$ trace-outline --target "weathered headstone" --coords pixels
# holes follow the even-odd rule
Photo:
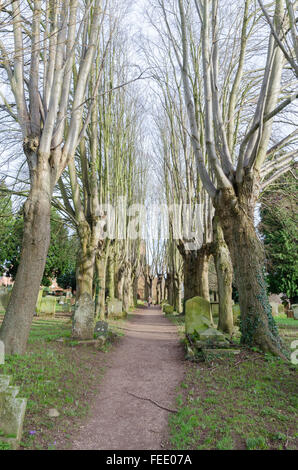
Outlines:
[[[108,332],[108,323],[104,321],[98,321],[95,326],[94,331],[96,334],[101,335],[106,335]]]
[[[0,294],[0,311],[5,311],[8,305],[11,293],[11,291],[7,291],[6,289],[6,291]]]
[[[83,340],[87,340],[92,338],[94,329],[94,302],[90,294],[84,293],[80,297],[76,304],[73,319],[73,325],[72,334],[74,338],[78,338]]]
[[[56,311],[56,300],[55,296],[53,296],[49,295],[49,296],[42,297],[40,304],[39,311],[39,313],[45,314],[49,314],[54,315]]]
[[[294,318],[298,320],[298,304],[292,304],[292,309],[294,317]]]
[[[197,296],[193,298],[186,301],[185,306],[185,327],[187,335],[196,332],[202,331],[213,326],[211,311],[209,302],[203,298]]]
[[[23,398],[17,398],[19,387],[9,385],[11,378],[10,376],[0,375],[0,429],[1,433],[0,437],[0,441],[10,444],[12,449],[17,449],[21,440],[24,417],[26,408],[27,400]]]
[[[279,315],[279,309],[278,311],[279,304],[275,302],[270,302],[272,316],[274,317]]]
[[[219,303],[217,302],[211,302],[211,309],[213,319],[214,317],[218,317],[219,315]]]
[[[40,288],[37,300],[36,307],[36,312],[38,315],[41,311],[41,304],[43,296],[43,288]]]
[[[126,314],[127,313],[123,312],[122,302],[120,300],[116,299],[110,299],[107,303],[107,307],[108,317],[113,318],[121,318],[126,316]]]
[[[233,306],[232,304],[233,320],[234,325],[237,325],[239,323],[240,317],[240,308],[239,304],[234,304]]]

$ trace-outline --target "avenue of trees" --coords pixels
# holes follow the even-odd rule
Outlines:
[[[106,296],[120,299],[126,312],[137,302],[137,285],[140,275],[144,275],[146,296],[152,295],[153,278],[157,278],[157,301],[165,299],[180,313],[186,300],[197,295],[209,300],[208,274],[212,268],[217,276],[219,300],[219,329],[229,334],[233,333],[232,282],[237,286],[241,315],[241,342],[283,357],[287,356],[271,313],[267,284],[271,292],[282,292],[294,299],[297,291],[297,265],[295,261],[295,203],[297,144],[297,37],[296,0],[278,0],[266,3],[259,0],[147,0],[144,14],[150,33],[143,32],[138,44],[130,35],[126,21],[130,6],[121,0],[25,0],[0,2],[1,148],[1,171],[8,176],[1,181],[0,206],[1,215],[0,270],[12,271],[15,281],[0,332],[7,354],[24,354],[41,282],[50,277],[76,278],[76,303],[73,321],[73,338],[92,339],[95,319],[104,319]],[[160,203],[181,205],[178,214],[169,213],[169,238],[148,244],[146,254],[143,239],[129,237],[131,215],[126,210],[132,203],[147,204],[151,193]],[[103,204],[117,205],[123,199],[121,220],[116,220],[114,237],[104,238],[107,216]],[[201,223],[189,232],[176,227],[189,227],[198,218]],[[256,215],[262,218],[260,228],[256,227]],[[118,232],[124,219],[125,235]],[[20,202],[17,209],[12,206],[17,197]]]

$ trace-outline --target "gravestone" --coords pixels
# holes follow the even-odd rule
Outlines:
[[[4,375],[0,375],[0,432],[1,430],[0,441],[10,445],[11,449],[16,450],[19,446],[22,434],[23,424],[27,401],[26,399],[17,397],[20,388],[16,386],[10,386],[11,376]]]
[[[187,334],[193,334],[191,333],[202,331],[209,328],[213,326],[212,316],[209,302],[203,298],[198,296],[193,298],[186,301],[185,306],[185,329]]]
[[[50,314],[54,315],[56,311],[56,297],[54,296],[49,295],[49,296],[42,297],[40,305],[40,313],[46,314]]]
[[[272,316],[274,317],[279,315],[279,308],[278,310],[279,304],[275,302],[270,302]]]
[[[292,309],[294,317],[294,318],[298,320],[298,304],[292,304]]]
[[[0,311],[5,311],[8,305],[11,293],[11,291],[7,291],[6,289],[6,291],[0,294]]]
[[[104,321],[98,321],[95,326],[94,331],[97,335],[107,335],[108,331],[108,323]]]
[[[232,304],[233,320],[233,324],[235,325],[239,325],[240,319],[240,308],[239,304],[234,304],[233,306]]]
[[[36,305],[36,310],[37,314],[40,313],[41,309],[41,304],[43,296],[43,289],[42,287],[39,291],[39,292]]]
[[[127,313],[123,312],[122,303],[120,300],[116,299],[110,299],[107,303],[107,307],[108,317],[113,318],[121,318],[126,316],[126,314]]]

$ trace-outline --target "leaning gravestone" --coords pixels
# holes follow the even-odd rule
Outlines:
[[[103,336],[107,335],[108,331],[108,323],[104,321],[98,321],[95,326],[94,333],[101,336],[103,335]]]
[[[212,327],[213,325],[210,303],[202,297],[197,296],[193,298],[186,301],[185,306],[185,328],[187,334],[191,334],[195,332],[200,332]]]
[[[0,311],[5,311],[8,305],[11,293],[11,291],[7,291],[7,290],[0,294]]]
[[[10,445],[11,449],[16,450],[19,446],[20,440],[21,440],[24,417],[26,408],[27,400],[23,398],[17,398],[19,387],[9,385],[11,378],[10,376],[0,375],[0,441]],[[0,354],[0,364],[4,362],[4,348],[3,345]],[[0,341],[0,346],[4,344]]]
[[[298,304],[292,304],[292,308],[294,317],[297,321],[298,319]]]
[[[120,300],[116,299],[110,299],[107,303],[107,307],[108,317],[113,318],[121,318],[126,316],[126,314],[127,313],[123,312],[122,303]]]

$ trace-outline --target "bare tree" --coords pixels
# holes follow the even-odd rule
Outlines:
[[[185,103],[187,108],[193,146],[202,183],[212,199],[218,219],[222,226],[225,239],[230,249],[240,301],[242,344],[258,345],[263,350],[284,356],[283,347],[276,326],[272,317],[267,295],[263,269],[264,263],[263,249],[254,226],[254,210],[262,185],[261,175],[269,153],[268,149],[273,127],[273,118],[291,102],[291,97],[279,102],[281,95],[281,84],[284,61],[281,49],[277,47],[273,34],[269,35],[266,61],[261,84],[258,91],[257,102],[249,128],[243,138],[237,135],[238,143],[234,150],[239,155],[234,159],[233,150],[228,143],[227,124],[224,120],[220,100],[220,91],[222,87],[222,78],[219,74],[219,17],[224,5],[216,0],[195,1],[187,4],[189,8],[186,16],[184,3],[179,0],[182,55],[176,50],[184,85]],[[188,17],[195,11],[199,22],[202,47],[201,67],[198,73],[202,73],[204,84],[205,128],[208,162],[215,176],[216,184],[209,176],[200,143],[194,111],[194,101],[190,86]],[[282,24],[284,1],[275,1],[274,25],[279,32]],[[229,93],[230,97],[239,92],[239,85],[243,79],[243,64],[238,58],[238,66],[234,80],[234,86]],[[288,165],[293,163],[295,152],[284,152],[277,160],[282,167],[282,171],[287,171]],[[244,4],[242,27],[245,33],[247,27],[250,1],[248,0]],[[240,46],[240,58],[246,54],[246,44]],[[230,112],[236,113],[235,99]],[[167,15],[163,4],[163,12],[166,19]],[[190,3],[194,8],[190,10]],[[237,128],[231,132],[238,132]]]
[[[263,0],[257,0],[269,25],[272,33],[277,44],[280,48],[296,76],[298,79],[298,32],[297,27],[298,17],[296,16],[297,12],[298,4],[297,0],[285,0],[286,8],[282,23],[278,29],[269,14],[262,1]]]
[[[75,151],[79,142],[86,87],[92,63],[95,55],[100,22],[102,17],[101,0],[93,0],[85,2],[77,0],[69,1],[52,0],[28,2],[15,0],[4,10],[12,29],[6,48],[2,40],[0,46],[3,58],[3,65],[16,106],[16,112],[12,114],[7,107],[8,112],[18,123],[22,133],[23,147],[30,175],[30,193],[24,205],[24,232],[21,258],[11,297],[0,332],[1,339],[5,344],[6,352],[22,354],[25,350],[50,241],[50,209],[53,190],[65,167],[74,157]]]

